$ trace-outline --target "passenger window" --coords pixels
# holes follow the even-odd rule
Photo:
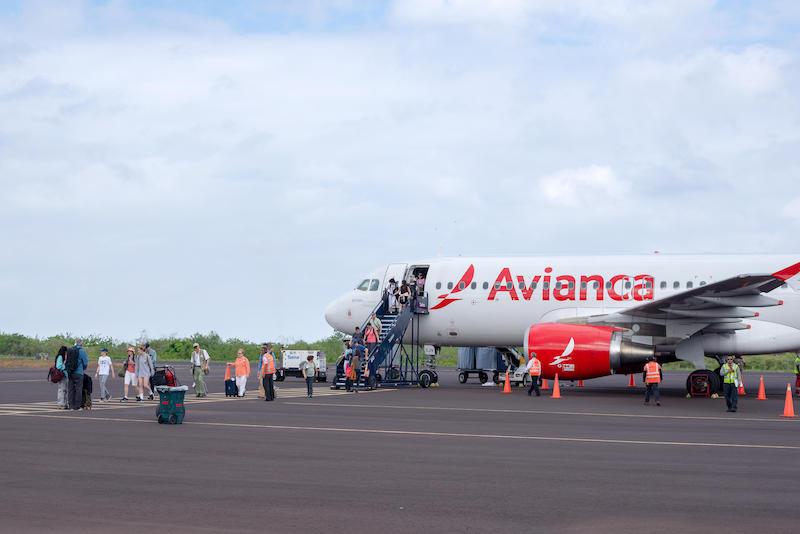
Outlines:
[[[519,282],[519,289],[524,290],[525,288],[525,283],[523,282]]]
[[[673,283],[673,288],[675,289],[679,289],[680,287],[680,282],[677,281]]]
[[[478,285],[474,282],[472,282],[471,286],[470,286],[472,290],[475,290],[477,286]]]
[[[506,284],[508,290],[514,289],[513,288],[513,284],[512,282],[508,282],[507,285]]]
[[[704,281],[702,281],[698,284],[701,286],[705,286],[706,284],[706,282]]]
[[[483,289],[486,290],[490,287],[489,286],[488,282],[484,282],[483,285]]]
[[[379,280],[375,279],[371,280],[370,291],[377,291],[380,283]]]
[[[600,286],[600,283],[598,281],[594,281],[593,284],[593,288],[594,290],[598,290]]]
[[[650,281],[648,279],[645,283],[645,287],[648,289],[652,289],[653,285],[654,284]]]
[[[575,287],[575,283],[570,281],[568,284],[569,289],[574,289]]]
[[[499,290],[500,289],[500,285],[499,283],[495,283],[495,290]]]
[[[369,287],[370,283],[370,279],[365,279],[360,283],[356,289],[362,291],[367,291]]]
[[[581,289],[587,289],[587,283],[584,281],[585,282],[581,282]]]
[[[437,282],[435,286],[437,290],[441,289],[442,285],[441,282]]]
[[[606,287],[606,289],[610,290],[612,287],[612,285],[610,281],[607,281],[605,285]]]
[[[537,282],[533,282],[531,286],[532,289],[536,289],[538,285],[538,283]]]
[[[547,291],[547,289],[548,291],[550,286],[549,282],[544,282],[543,285],[543,290]]]
[[[666,281],[662,281],[660,284],[660,288],[662,289],[666,289],[667,285],[667,283]]]
[[[448,282],[447,286],[448,290],[451,290],[453,288],[453,284],[452,282]]]
[[[687,289],[689,289],[693,288],[693,282],[689,281],[686,285]]]
[[[631,287],[631,283],[630,281],[626,281],[624,285],[625,289],[630,289]]]
[[[459,290],[461,290],[465,289],[466,286],[464,282],[460,282],[458,286]]]

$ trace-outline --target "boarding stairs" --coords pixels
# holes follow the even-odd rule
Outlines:
[[[383,298],[373,311],[382,324],[378,347],[366,358],[361,358],[359,378],[353,385],[358,389],[373,389],[379,386],[421,385],[425,387],[438,381],[438,376],[434,371],[420,369],[419,324],[420,315],[427,315],[427,295],[412,298],[408,305],[395,314],[388,311],[388,299]],[[339,389],[345,386],[345,377],[337,375],[332,388]],[[368,319],[362,326],[362,331],[367,326]],[[410,349],[403,345],[404,337]],[[370,372],[366,373],[367,366]],[[409,329],[411,335],[407,336]]]

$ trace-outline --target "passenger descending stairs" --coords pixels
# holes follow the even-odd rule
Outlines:
[[[360,362],[360,372],[357,387],[368,387],[370,382],[374,384],[376,370],[389,358],[398,350],[406,331],[412,320],[414,313],[410,304],[397,314],[387,313],[381,313],[383,306],[379,306],[376,310],[376,315],[382,324],[379,347],[366,359],[362,358]],[[345,378],[338,375],[332,387],[338,389],[345,386]],[[364,371],[369,364],[371,371],[369,380],[364,378]],[[380,377],[384,379],[393,379],[397,377]]]

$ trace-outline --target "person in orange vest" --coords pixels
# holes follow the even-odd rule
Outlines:
[[[527,393],[530,397],[534,391],[536,396],[540,396],[540,388],[539,390],[541,375],[541,363],[538,359],[536,353],[531,353],[527,368],[530,375],[530,379],[531,383]]]
[[[235,380],[237,388],[237,393],[238,397],[244,397],[245,395],[246,385],[247,379],[250,373],[250,364],[245,355],[244,349],[240,348],[237,352],[237,356],[233,364],[235,368]]]
[[[275,399],[274,381],[275,365],[274,355],[271,346],[268,345],[266,352],[262,355],[261,364],[261,379],[265,393],[265,401],[271,401]]]
[[[661,366],[657,362],[655,356],[650,356],[648,363],[644,365],[643,380],[646,384],[645,399],[644,404],[648,406],[651,395],[653,396],[657,406],[660,406],[660,396],[659,385],[663,378]]]

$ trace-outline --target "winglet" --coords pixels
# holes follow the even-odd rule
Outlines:
[[[785,282],[796,275],[800,274],[800,262],[793,265],[772,274],[772,276]]]

